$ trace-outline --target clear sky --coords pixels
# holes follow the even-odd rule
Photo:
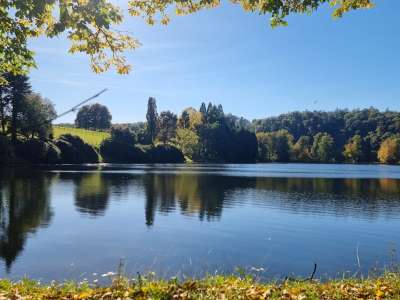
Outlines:
[[[67,54],[68,41],[64,38],[32,40],[31,44],[36,53],[38,68],[31,72],[31,79],[34,90],[51,99],[60,113],[104,88],[110,89],[98,100],[110,109],[114,122],[131,122],[144,120],[149,95],[156,97],[159,111],[168,109],[178,114],[189,105],[198,108],[202,101],[222,104],[225,111],[251,119],[265,117],[296,110],[333,110],[337,108],[360,108],[374,106],[380,109],[400,110],[400,17],[400,0],[376,0],[376,8],[349,13],[343,19],[333,20],[327,7],[310,16],[305,15],[288,18],[289,26],[271,30],[267,17],[244,12],[238,5],[226,4],[217,9],[208,10],[192,15],[173,18],[169,26],[148,26],[142,19],[128,17],[122,27],[132,32],[144,45],[134,52],[127,53],[128,60],[134,66],[131,74],[124,76],[118,75],[111,71],[101,75],[91,73],[86,56]],[[72,122],[76,115],[70,114],[57,122]]]

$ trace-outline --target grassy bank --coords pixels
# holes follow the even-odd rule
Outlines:
[[[106,139],[110,137],[110,135],[108,132],[96,131],[88,130],[77,128],[68,127],[54,126],[53,128],[54,134],[54,138],[58,139],[61,135],[68,134],[80,137],[84,142],[97,148],[99,147],[102,142]]]
[[[116,279],[107,287],[98,287],[88,283],[78,284],[73,283],[53,284],[45,286],[33,281],[25,280],[14,283],[7,280],[0,280],[0,299],[286,299],[290,300],[322,299],[400,299],[400,275],[389,273],[381,277],[373,279],[357,279],[332,281],[324,283],[313,281],[291,281],[280,283],[257,283],[250,278],[226,277],[219,276],[198,280],[179,282],[174,280],[168,281],[147,280],[142,278],[129,282],[122,279]]]

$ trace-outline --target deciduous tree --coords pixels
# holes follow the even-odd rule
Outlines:
[[[52,133],[52,126],[51,122],[57,115],[54,107],[50,100],[42,97],[40,94],[35,93],[31,93],[24,98],[23,103],[21,110],[20,130],[24,135],[34,137],[36,136],[40,138],[49,138]]]
[[[75,127],[95,130],[102,130],[111,128],[111,123],[112,117],[107,107],[96,102],[95,104],[83,106],[79,111],[76,117],[75,123]]]
[[[390,164],[396,164],[400,162],[400,137],[392,137],[383,141],[379,149],[378,154],[378,158],[381,163]]]
[[[326,163],[335,161],[335,147],[334,140],[330,134],[326,133],[318,133],[318,134],[314,136],[314,140],[313,144],[312,149],[311,151],[314,159],[315,160],[319,162],[324,162]]]
[[[268,162],[274,161],[281,162],[285,162],[289,161],[290,157],[290,150],[293,138],[286,130],[282,130],[275,132],[261,133],[257,133],[258,148],[259,158],[261,161]]]
[[[354,137],[350,139],[348,143],[344,146],[344,150],[343,155],[346,161],[352,163],[358,163],[364,160],[365,154],[365,147],[363,147],[363,141],[361,136],[359,135],[355,135]]]
[[[34,64],[34,53],[27,44],[29,39],[44,36],[51,38],[65,34],[71,43],[69,53],[83,53],[89,56],[93,71],[98,72],[106,71],[111,67],[115,67],[118,73],[125,74],[129,72],[130,66],[123,55],[124,51],[134,49],[140,45],[138,41],[128,33],[120,31],[114,26],[122,23],[124,15],[122,9],[108,0],[73,0],[69,1],[57,0],[1,0],[0,7],[0,74],[10,72],[17,74],[25,74]],[[307,1],[301,0],[283,1],[261,0],[257,1],[241,0],[230,0],[231,3],[240,5],[244,10],[254,12],[262,15],[269,14],[271,26],[283,25],[287,23],[285,19],[289,14],[304,13],[312,13],[322,5],[328,3],[334,8],[333,16],[340,17],[349,10],[372,7],[372,0],[317,0]],[[179,0],[129,0],[128,5],[129,15],[143,17],[150,25],[155,24],[158,20],[163,24],[168,24],[172,14],[183,15],[193,13],[205,8],[214,8],[221,4],[221,0],[197,0],[193,1]]]
[[[159,126],[158,121],[158,115],[157,110],[156,99],[152,97],[150,97],[148,101],[148,105],[146,117],[147,121],[147,129],[149,137],[150,137],[151,143],[154,143],[154,141],[157,135]]]
[[[311,160],[311,151],[312,139],[308,136],[301,136],[293,146],[292,151],[293,160],[296,161],[303,162],[307,162]]]
[[[199,150],[199,136],[193,131],[189,129],[185,128],[178,128],[176,133],[176,137],[177,143],[179,146],[183,154],[190,159],[193,159],[197,154]]]

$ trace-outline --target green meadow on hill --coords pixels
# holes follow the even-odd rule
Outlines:
[[[59,126],[55,126],[53,127],[54,133],[54,138],[58,138],[62,135],[69,134],[71,135],[80,137],[84,142],[98,148],[103,141],[110,137],[110,133],[102,131],[98,131],[88,130],[79,128],[65,127]]]

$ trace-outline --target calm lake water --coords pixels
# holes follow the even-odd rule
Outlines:
[[[84,279],[93,280],[97,274],[115,271],[121,259],[125,262],[126,273],[133,274],[153,271],[160,277],[180,276],[201,276],[207,273],[235,272],[238,267],[266,278],[280,278],[293,274],[304,277],[311,273],[314,261],[318,265],[317,276],[341,277],[345,273],[352,276],[355,272],[365,273],[396,263],[396,250],[400,249],[400,167],[390,166],[315,165],[293,164],[260,164],[256,165],[114,165],[25,170],[9,169],[0,171],[0,277],[20,278],[25,275],[42,280]]]

